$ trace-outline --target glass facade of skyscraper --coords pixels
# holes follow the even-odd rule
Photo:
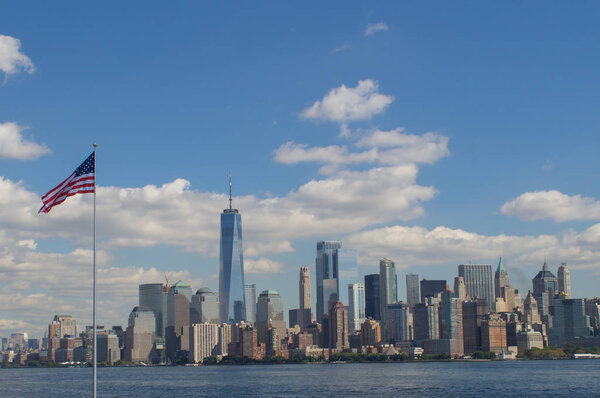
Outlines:
[[[338,268],[339,264],[338,251],[342,246],[341,242],[335,241],[322,241],[317,243],[316,269],[317,273],[316,277],[317,283],[317,322],[321,319],[324,314],[328,313],[329,307],[334,304],[339,300],[339,287]]]
[[[471,299],[486,299],[489,311],[491,311],[494,303],[493,285],[492,278],[492,268],[490,264],[462,264],[458,266],[458,275],[464,278],[467,297]]]
[[[246,320],[244,271],[243,260],[242,229],[241,216],[236,209],[225,209],[221,215],[220,259],[219,264],[219,293],[220,315],[221,322],[226,323],[233,323]]]

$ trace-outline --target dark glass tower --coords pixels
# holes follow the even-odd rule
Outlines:
[[[229,209],[225,209],[221,215],[220,257],[219,268],[219,292],[220,320],[224,323],[233,323],[246,320],[245,293],[241,217],[237,209],[232,209],[231,184],[231,176],[230,178],[230,195],[229,199],[230,203]]]

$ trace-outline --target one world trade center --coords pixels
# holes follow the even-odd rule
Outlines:
[[[231,184],[231,175],[229,178],[229,208],[224,210],[221,215],[220,257],[219,266],[219,293],[220,321],[223,323],[233,323],[246,320],[244,278],[242,234],[241,214],[237,210],[232,208]]]

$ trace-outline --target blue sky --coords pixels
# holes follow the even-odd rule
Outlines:
[[[575,296],[596,296],[600,268],[600,194],[597,179],[600,71],[598,5],[591,2],[412,2],[254,3],[204,4],[194,2],[156,3],[49,4],[42,2],[6,6],[0,16],[0,76],[0,192],[4,210],[0,211],[0,287],[11,294],[0,308],[0,334],[23,329],[37,336],[54,313],[73,312],[82,325],[86,323],[89,244],[90,197],[73,198],[47,216],[36,216],[40,196],[68,175],[98,143],[98,185],[109,188],[99,191],[99,233],[104,282],[100,284],[105,323],[123,323],[137,299],[136,283],[162,280],[164,274],[216,288],[219,211],[226,206],[227,171],[233,172],[235,203],[243,217],[249,283],[281,291],[287,309],[297,306],[297,268],[309,264],[314,275],[315,241],[338,238],[359,251],[360,274],[376,272],[377,259],[385,255],[398,262],[400,294],[404,298],[404,273],[452,280],[461,261],[495,263],[501,253],[514,283],[524,294],[546,255],[553,270],[562,262],[569,263]]]

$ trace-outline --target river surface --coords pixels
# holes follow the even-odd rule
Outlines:
[[[384,396],[415,396],[481,397],[496,396],[547,397],[600,396],[600,360],[557,360],[553,361],[435,362],[375,363],[222,366],[98,368],[98,397],[196,397],[207,396],[250,397],[312,396],[317,397]],[[91,397],[91,368],[22,368],[18,369],[0,369],[0,398],[24,397]]]

